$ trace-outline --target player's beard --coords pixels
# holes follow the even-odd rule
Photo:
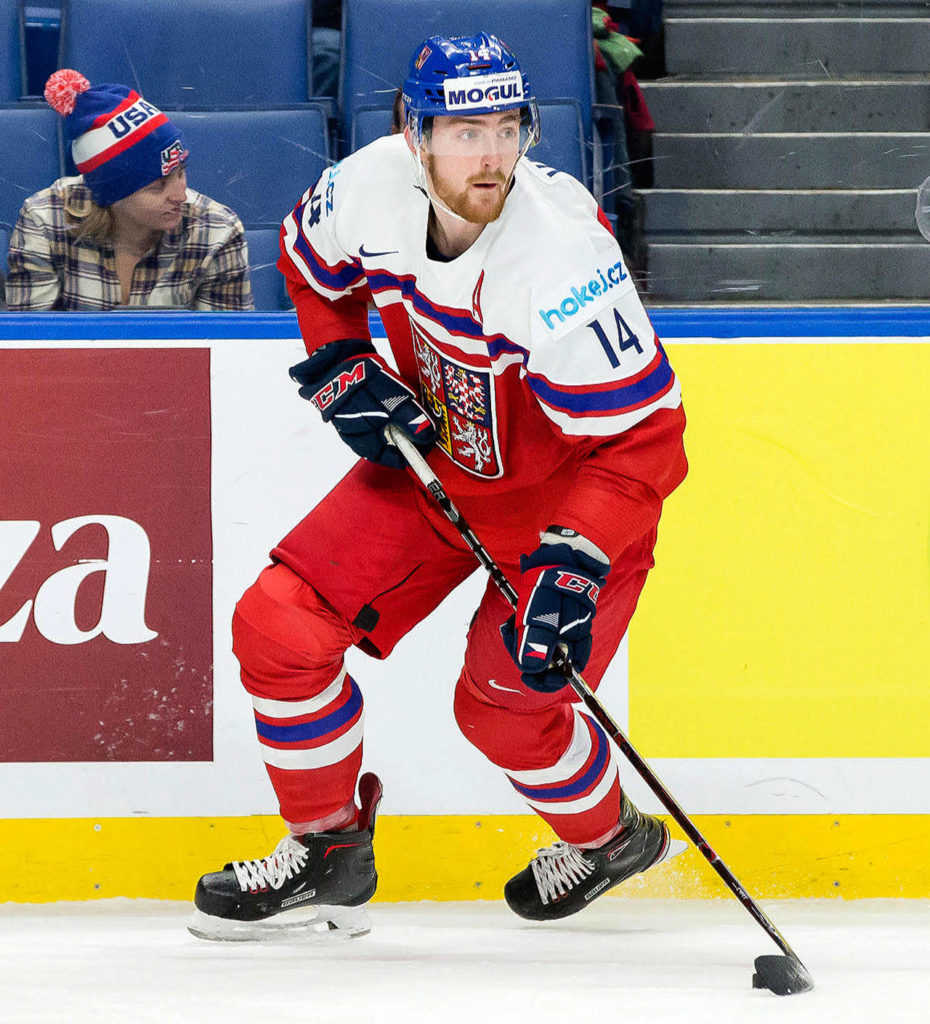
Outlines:
[[[436,171],[435,159],[427,153],[424,162],[429,179],[437,198],[454,213],[468,222],[479,224],[487,224],[496,220],[501,214],[507,193],[508,178],[500,172],[475,175],[467,179],[465,189],[459,192]],[[478,183],[496,184],[500,187],[493,192],[480,190],[476,192],[472,190],[471,186]]]

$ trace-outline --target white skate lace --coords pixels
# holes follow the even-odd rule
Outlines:
[[[564,842],[558,842],[551,847],[538,850],[535,859],[530,862],[540,896],[544,905],[564,894],[595,871],[595,865],[584,857],[582,851],[576,847]]]
[[[265,858],[242,862],[234,862],[232,866],[236,874],[242,892],[268,888],[276,890],[303,868],[308,856],[308,850],[295,836],[288,834],[279,843],[273,852]]]

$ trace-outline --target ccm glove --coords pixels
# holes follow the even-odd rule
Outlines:
[[[391,422],[408,435],[425,453],[437,439],[435,427],[407,384],[396,375],[376,352],[369,341],[347,340],[324,344],[307,359],[291,368],[290,375],[300,386],[298,393],[318,408],[325,422],[332,422],[342,438],[356,454],[370,461],[393,468],[403,468],[406,464],[400,452],[386,441],[383,430]]]
[[[539,692],[552,693],[567,685],[566,677],[551,664],[558,647],[563,644],[574,667],[580,670],[586,665],[592,650],[591,630],[598,597],[610,569],[609,562],[595,546],[573,531],[551,525],[543,536],[543,541],[533,554],[521,556],[516,614],[500,627],[505,646],[519,669],[524,685]]]

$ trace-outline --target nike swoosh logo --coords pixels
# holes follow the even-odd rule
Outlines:
[[[495,679],[489,679],[488,682],[489,685],[494,688],[502,691],[516,693],[521,693],[521,691],[503,686],[497,683]]]
[[[366,251],[364,245],[361,245],[359,251],[359,256],[367,258],[372,258],[391,254],[395,254],[399,251],[397,250],[373,252]]]

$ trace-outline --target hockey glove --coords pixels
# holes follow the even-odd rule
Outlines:
[[[574,667],[580,670],[586,665],[592,650],[591,629],[600,590],[611,568],[599,550],[575,532],[550,525],[537,551],[520,559],[521,577],[517,588],[518,602],[515,614],[500,627],[505,646],[519,669],[525,686],[538,692],[553,693],[567,684],[567,678],[557,669],[552,667],[552,661],[558,647],[563,644]]]
[[[300,386],[298,393],[318,408],[325,422],[332,422],[342,438],[356,454],[370,461],[394,468],[402,468],[407,464],[399,452],[384,439],[384,430],[389,422],[401,428],[424,453],[434,444],[436,428],[416,399],[412,390],[390,369],[368,341],[346,340],[324,344],[307,359],[291,368],[290,375]]]

